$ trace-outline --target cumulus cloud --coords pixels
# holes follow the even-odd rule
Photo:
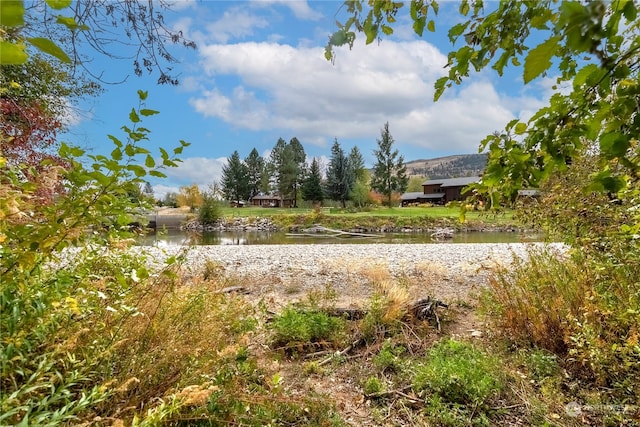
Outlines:
[[[541,106],[540,99],[532,95],[508,96],[499,93],[495,86],[481,75],[472,83],[449,89],[438,103],[433,102],[434,82],[445,73],[446,55],[424,40],[400,41],[385,40],[377,46],[366,46],[360,37],[352,50],[338,48],[336,62],[332,64],[324,59],[323,47],[303,45],[295,46],[270,42],[251,42],[223,44],[214,41],[200,46],[200,67],[204,74],[202,81],[205,89],[195,93],[190,102],[196,111],[205,116],[219,119],[238,128],[259,131],[281,131],[294,135],[308,143],[327,147],[336,135],[340,140],[377,137],[383,124],[389,122],[394,138],[398,143],[436,152],[462,153],[475,152],[481,139],[492,132],[503,128],[505,123],[514,118],[529,116]],[[218,79],[233,80],[233,88],[215,84]]]
[[[174,187],[196,183],[204,190],[208,184],[219,182],[222,175],[222,167],[226,162],[226,158],[216,158],[191,157],[184,158],[178,167],[165,169],[163,172],[167,175],[166,181],[170,183]]]
[[[212,40],[221,43],[226,43],[230,40],[235,39],[243,39],[252,35],[256,29],[265,28],[269,26],[269,22],[263,17],[252,14],[243,7],[234,7],[225,11],[222,17],[208,25],[206,29],[209,35]]]
[[[358,137],[371,134],[371,123],[378,125],[389,117],[407,115],[418,105],[424,106],[433,95],[432,81],[441,76],[446,57],[426,42],[418,41],[399,43],[388,41],[377,47],[361,46],[348,53],[344,51],[334,65],[324,59],[321,47],[296,47],[273,43],[241,43],[229,45],[213,44],[200,47],[201,67],[208,77],[238,76],[240,83],[225,94],[217,87],[203,91],[190,100],[196,111],[206,116],[218,118],[236,126],[256,130],[279,129],[293,129],[295,134],[308,140],[324,140],[329,128],[334,135],[345,137]]]

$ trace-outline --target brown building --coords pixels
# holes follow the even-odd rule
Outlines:
[[[416,192],[404,193],[401,198],[402,206],[405,206],[416,203],[422,203],[445,204],[452,201],[464,200],[467,196],[463,190],[467,186],[481,180],[478,175],[471,177],[465,177],[445,179],[429,180],[423,182],[423,192]]]
[[[294,205],[294,200],[285,198],[275,195],[255,195],[251,201],[253,206],[272,207],[280,207],[289,208]]]

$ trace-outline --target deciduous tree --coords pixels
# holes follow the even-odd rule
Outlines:
[[[188,206],[192,212],[198,207],[202,205],[202,196],[199,187],[195,183],[188,186],[181,186],[178,193],[177,198],[177,202],[178,206]]]

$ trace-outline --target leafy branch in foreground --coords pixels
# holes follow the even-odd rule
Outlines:
[[[176,166],[177,157],[188,143],[182,141],[171,156],[162,149],[159,164],[142,144],[148,140],[150,131],[141,125],[142,119],[158,112],[141,107],[148,93],[139,91],[141,106],[130,113],[131,127],[124,126],[125,141],[110,135],[115,147],[110,155],[94,155],[84,158],[84,150],[62,143],[58,155],[67,167],[51,167],[63,185],[48,204],[34,203],[31,196],[36,187],[24,177],[19,168],[0,158],[0,192],[4,202],[0,210],[0,271],[2,278],[0,290],[0,362],[2,373],[0,390],[1,424],[22,424],[52,425],[73,420],[81,413],[92,409],[105,398],[107,389],[99,384],[97,375],[102,369],[101,363],[108,355],[118,330],[118,316],[109,313],[115,311],[127,317],[135,310],[124,303],[129,288],[150,275],[140,261],[120,259],[118,267],[101,275],[99,268],[81,269],[77,264],[103,258],[98,254],[110,243],[130,234],[128,224],[138,208],[127,196],[128,185],[139,185],[146,175],[163,176],[162,168]],[[79,346],[86,335],[94,336],[96,340]]]
[[[451,27],[448,32],[451,43],[462,41],[462,45],[448,54],[448,74],[435,82],[435,100],[439,98],[446,89],[469,78],[471,70],[479,71],[489,66],[501,76],[507,66],[523,67],[523,81],[527,84],[542,76],[555,74],[556,84],[571,82],[573,91],[569,94],[555,93],[548,105],[535,114],[528,123],[510,122],[503,132],[495,133],[483,141],[479,149],[489,151],[489,164],[482,183],[474,188],[495,205],[512,202],[519,189],[537,185],[557,171],[563,172],[574,157],[593,154],[584,151],[594,141],[598,147],[599,167],[585,184],[586,190],[605,191],[615,197],[620,191],[637,186],[640,179],[640,156],[637,136],[640,132],[640,123],[636,119],[638,106],[640,49],[640,23],[637,19],[638,5],[632,1],[555,2],[550,0],[534,2],[504,1],[497,4],[480,1],[461,0],[458,12],[467,20]],[[335,48],[346,45],[352,48],[358,32],[364,33],[367,43],[392,34],[399,12],[408,10],[403,3],[388,0],[364,1],[345,1],[346,19],[329,39],[325,54],[328,59],[335,59]],[[439,6],[435,0],[411,0],[408,9],[415,33],[422,36],[425,28],[434,32]]]

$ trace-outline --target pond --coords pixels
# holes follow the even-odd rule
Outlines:
[[[513,243],[542,241],[545,237],[540,234],[511,232],[479,232],[457,233],[451,239],[435,239],[425,233],[388,233],[378,237],[333,237],[320,235],[311,237],[307,236],[290,236],[283,232],[232,232],[228,231],[218,232],[188,233],[176,230],[170,230],[162,232],[152,232],[143,237],[139,241],[141,245],[266,245],[289,244],[368,244],[375,243],[398,244],[449,243]]]

